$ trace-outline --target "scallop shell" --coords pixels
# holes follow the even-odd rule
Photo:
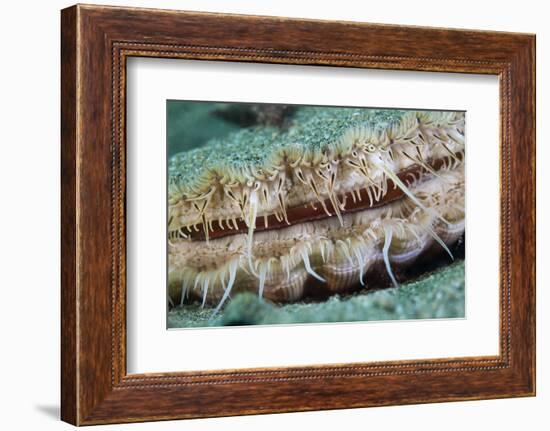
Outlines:
[[[253,250],[254,260],[247,259],[246,234],[198,243],[181,242],[173,245],[171,262],[173,266],[179,265],[186,270],[181,273],[181,278],[188,276],[197,280],[197,273],[206,274],[211,270],[212,278],[205,296],[204,285],[195,282],[189,290],[189,295],[212,304],[218,304],[225,293],[224,287],[217,281],[223,277],[226,286],[230,277],[220,267],[220,263],[232,258],[237,268],[232,294],[243,290],[257,292],[267,299],[278,302],[292,302],[302,298],[307,287],[315,286],[328,292],[343,292],[358,288],[371,288],[370,273],[384,261],[385,230],[389,229],[393,232],[388,248],[388,262],[393,271],[398,271],[411,265],[430,250],[436,249],[444,253],[444,246],[451,246],[464,232],[464,213],[451,213],[455,217],[445,223],[426,212],[412,211],[406,201],[398,201],[379,209],[371,209],[344,215],[344,226],[329,218],[273,231],[261,232],[256,235]],[[451,194],[445,191],[463,180],[463,171],[459,170],[444,180],[435,178],[418,186],[419,194],[424,196],[424,201],[431,203],[431,208],[446,215],[445,206],[463,206],[463,194],[454,193],[454,200],[448,201]],[[177,268],[172,271],[175,280],[171,285],[170,295],[176,300],[181,299]],[[195,261],[212,268],[189,272],[189,266]]]
[[[324,124],[336,124],[321,111],[316,111],[314,115],[304,119],[307,130],[298,125],[281,135],[268,130],[243,132],[226,142],[214,143],[209,147],[175,157],[170,164],[169,219],[169,295],[174,303],[182,303],[188,296],[219,307],[232,295],[240,291],[253,291],[270,300],[284,302],[300,300],[309,288],[318,287],[329,292],[342,292],[363,286],[371,287],[371,273],[382,266],[395,283],[393,272],[411,265],[436,246],[444,253],[464,233],[464,113],[392,112],[371,112],[360,121],[354,117],[351,121],[347,110],[339,114],[341,123],[354,125],[339,137],[326,132],[335,139],[325,144],[315,131]],[[287,207],[323,207],[325,218],[308,219],[286,227]],[[376,207],[372,204],[388,193],[390,181],[405,194],[399,199]],[[397,173],[406,172],[413,165],[422,171],[418,178],[413,174],[409,186],[400,183]],[[279,228],[254,232],[262,216],[277,220]],[[232,164],[230,159],[220,161],[230,149],[244,151],[242,158],[246,163]],[[346,199],[369,201],[371,208],[346,211]],[[218,230],[249,231],[209,239],[209,234],[217,226]],[[200,224],[204,232],[205,241],[188,239]],[[440,160],[437,173],[424,160]],[[254,160],[262,160],[262,166],[250,165]]]

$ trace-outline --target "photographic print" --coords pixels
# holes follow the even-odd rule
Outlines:
[[[536,38],[534,34],[259,16],[84,5],[75,5],[61,11],[61,295],[61,419],[74,425],[91,425],[534,396],[536,384],[536,276],[535,79]]]
[[[208,102],[167,100],[167,172],[168,328],[180,328],[446,318],[465,317],[465,175],[465,112],[380,108]]]

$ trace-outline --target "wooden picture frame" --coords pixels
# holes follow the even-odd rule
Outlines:
[[[77,5],[63,10],[61,26],[62,232],[61,418],[65,421],[78,425],[330,409],[525,396],[535,395],[535,35],[386,25],[109,7]],[[500,355],[494,356],[274,368],[146,374],[126,374],[125,189],[126,138],[125,134],[126,60],[131,56],[355,67],[362,68],[470,73],[498,75],[500,84],[500,206]]]

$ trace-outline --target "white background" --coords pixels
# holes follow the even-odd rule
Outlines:
[[[64,1],[4,2],[0,19],[0,30],[2,34],[2,61],[0,85],[2,153],[0,159],[1,211],[0,236],[2,263],[0,267],[2,342],[0,396],[1,406],[0,427],[11,430],[26,429],[57,430],[71,428],[57,420],[59,405],[59,54],[59,9],[71,4]],[[194,1],[140,0],[111,2],[104,0],[105,4],[113,4],[241,13],[365,21],[385,23],[532,32],[537,32],[538,189],[538,274],[537,311],[538,397],[531,398],[303,413],[100,427],[96,429],[199,430],[315,429],[319,430],[350,429],[466,430],[484,427],[501,430],[548,429],[550,394],[550,331],[548,281],[549,274],[543,264],[550,259],[544,243],[550,240],[550,231],[544,220],[550,217],[549,196],[542,193],[544,185],[550,185],[550,173],[543,173],[544,163],[550,163],[548,145],[550,127],[542,120],[550,117],[548,53],[550,49],[550,30],[547,25],[548,14],[542,1],[487,2],[464,0],[451,5],[441,1],[406,1],[361,2],[356,0],[325,2],[275,0],[271,1],[201,0]]]
[[[498,355],[499,297],[499,230],[497,220],[499,216],[499,86],[497,76],[352,69],[348,68],[246,64],[165,59],[133,59],[128,62],[128,132],[127,152],[128,184],[127,215],[128,279],[128,373],[340,363],[470,356]],[[425,109],[452,109],[466,111],[466,224],[466,319],[366,322],[307,325],[274,325],[255,327],[166,330],[166,300],[158,281],[166,277],[165,208],[166,157],[164,144],[166,135],[166,99],[185,99],[196,100],[251,101],[269,103],[296,103],[358,106],[362,105]]]

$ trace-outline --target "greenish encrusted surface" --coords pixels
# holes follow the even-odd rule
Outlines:
[[[464,261],[460,260],[424,275],[397,288],[390,288],[373,291],[360,291],[352,295],[344,296],[335,295],[322,302],[298,303],[278,305],[259,299],[257,295],[250,293],[237,295],[215,319],[210,319],[212,308],[202,308],[198,305],[189,305],[171,310],[168,314],[168,328],[276,324],[367,321],[442,318],[459,318],[465,315]]]
[[[296,111],[294,118],[293,125],[285,136],[286,144],[297,142],[309,150],[322,149],[325,145],[335,142],[348,130],[359,127],[364,127],[375,130],[386,130],[391,126],[400,122],[407,111],[391,109],[344,108],[328,107],[302,107]]]
[[[336,142],[349,130],[356,127],[367,127],[374,130],[383,130],[400,122],[407,111],[401,110],[393,110],[358,108],[309,107],[298,108],[289,128],[285,130],[270,126],[256,126],[243,129],[220,138],[213,138],[204,145],[179,154],[177,164],[171,163],[169,172],[172,180],[182,184],[191,184],[209,169],[218,169],[223,166],[239,169],[245,167],[265,167],[272,156],[282,148],[298,147],[302,151],[316,151]],[[179,167],[185,166],[186,170]]]
[[[209,169],[213,169],[223,165],[238,168],[244,166],[261,166],[274,150],[282,146],[281,133],[278,128],[257,126],[240,130],[222,139],[215,138],[209,141],[205,146],[182,153],[178,155],[179,166],[170,166],[169,174],[183,184],[188,184],[193,182]],[[185,165],[185,170],[179,167]]]

